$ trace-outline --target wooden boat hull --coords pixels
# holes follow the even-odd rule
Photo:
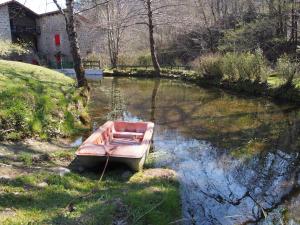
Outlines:
[[[107,160],[109,154],[109,163],[121,163],[126,165],[134,171],[141,171],[149,153],[153,132],[154,124],[150,122],[144,123],[140,122],[136,123],[128,122],[118,122],[108,121],[90,136],[80,147],[76,153],[77,157],[77,164],[86,168],[93,168],[98,167]]]
[[[138,158],[134,159],[135,158],[126,158],[114,157],[110,157],[109,160],[110,163],[123,164],[127,166],[133,171],[137,172],[142,170],[145,162],[147,158],[149,151],[148,149],[147,155],[146,153],[142,158]],[[107,160],[107,156],[77,156],[77,163],[85,168],[96,168],[100,166],[98,165],[103,165],[106,161]]]

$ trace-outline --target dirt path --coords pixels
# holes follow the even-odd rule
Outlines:
[[[65,140],[61,140],[54,142],[43,142],[31,139],[29,139],[24,141],[16,143],[8,142],[4,142],[0,143],[0,178],[13,178],[17,176],[35,172],[43,170],[47,170],[53,167],[66,167],[70,162],[74,154],[75,148],[70,147],[70,144]]]

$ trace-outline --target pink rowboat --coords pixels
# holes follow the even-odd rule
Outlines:
[[[127,164],[133,171],[138,171],[142,170],[145,160],[148,155],[151,144],[151,140],[153,135],[154,123],[150,122],[130,122],[112,121],[108,121],[91,135],[79,148],[76,153],[77,156],[81,165],[85,167],[94,167],[99,166],[99,163],[107,161],[106,160],[109,154],[109,162],[117,162]]]

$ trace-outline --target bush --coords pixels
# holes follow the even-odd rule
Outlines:
[[[142,51],[140,52],[130,53],[124,54],[120,53],[119,56],[118,61],[118,65],[134,65],[145,66],[152,65],[152,63],[151,54],[147,51]]]
[[[89,61],[100,61],[100,63],[102,67],[106,67],[110,66],[111,62],[110,64],[110,60],[109,58],[106,54],[102,53],[93,53],[95,52],[88,54],[84,59],[84,60]]]
[[[276,37],[276,22],[274,19],[266,18],[262,18],[238,27],[234,29],[230,29],[225,31],[223,37],[219,43],[218,47],[220,51],[227,52],[236,52],[253,51],[259,46],[265,50],[268,50],[268,45],[271,40]]]
[[[266,61],[261,51],[258,50],[254,53],[247,52],[245,53],[228,53],[223,57],[222,62],[222,70],[224,75],[226,79],[233,81],[240,80],[256,82],[265,82],[267,78],[268,74],[268,69]]]
[[[15,54],[20,55],[25,54],[29,52],[24,44],[18,44],[12,43],[8,41],[4,41],[0,40],[0,58],[5,58],[11,55],[11,54]]]
[[[119,61],[118,65],[132,65],[136,64],[137,60],[137,56],[133,55],[121,54],[119,56]]]
[[[293,62],[291,58],[287,57],[289,56],[285,54],[279,58],[276,65],[276,71],[280,77],[284,80],[284,84],[287,85],[292,85],[294,78],[297,78],[295,77],[299,76],[299,68],[297,64],[297,62]]]
[[[153,65],[152,64],[152,60],[151,55],[152,54],[148,53],[144,55],[140,55],[137,59],[137,61],[138,65],[143,66]]]
[[[210,79],[222,79],[223,75],[223,72],[221,67],[222,63],[222,56],[218,54],[208,54],[210,55],[206,55],[199,58],[197,58],[193,61],[192,66],[194,69],[196,71],[204,77]]]

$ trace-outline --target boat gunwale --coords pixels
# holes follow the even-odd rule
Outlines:
[[[146,124],[146,130],[142,133],[144,133],[141,143],[137,144],[133,144],[132,143],[131,148],[141,148],[142,153],[140,157],[121,155],[115,155],[111,154],[110,157],[116,158],[133,159],[142,159],[147,152],[150,147],[152,136],[153,138],[154,126],[155,126],[153,122],[137,122],[119,121],[107,121],[106,123],[101,126],[90,135],[82,144],[75,153],[77,157],[106,157],[107,155],[108,154],[97,155],[92,153],[88,153],[80,152],[80,149],[88,144],[90,145],[94,145],[96,147],[102,147],[104,148],[104,152],[106,152],[105,147],[106,149],[107,144],[98,144],[92,143],[92,141],[95,135],[99,136],[109,128],[109,126],[114,126],[116,122],[116,123],[120,122],[128,124],[134,124],[138,123],[142,124]]]

